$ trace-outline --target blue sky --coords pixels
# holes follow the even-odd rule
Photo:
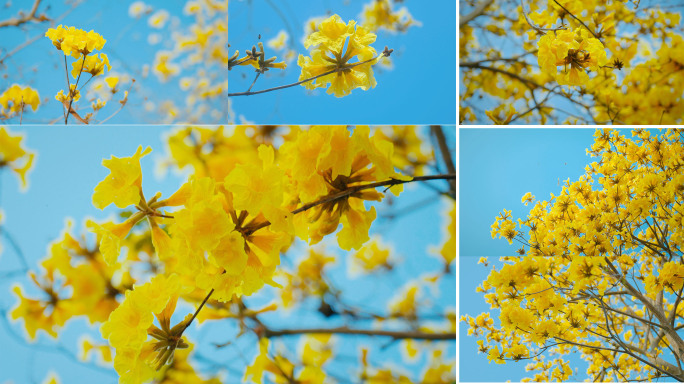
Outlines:
[[[72,217],[75,222],[73,234],[81,234],[86,216],[102,220],[119,212],[113,205],[101,211],[91,205],[93,187],[109,173],[101,164],[103,158],[131,156],[139,145],[152,147],[153,152],[142,159],[143,189],[148,196],[159,190],[166,197],[181,185],[184,178],[170,171],[164,178],[155,175],[154,168],[157,162],[166,152],[160,136],[170,127],[107,126],[96,130],[86,127],[34,127],[26,130],[15,127],[10,128],[11,132],[27,131],[25,145],[38,153],[34,170],[29,174],[30,186],[25,193],[20,193],[16,177],[8,171],[0,171],[0,204],[4,212],[3,230],[8,232],[19,246],[31,268],[35,269],[38,261],[45,257],[48,244],[60,235],[65,226],[65,217]],[[393,221],[382,217],[389,213],[386,207],[378,205],[378,218],[370,231],[383,236],[396,252],[394,256],[401,260],[389,279],[353,279],[348,276],[343,252],[332,245],[328,247],[341,260],[331,276],[334,282],[345,288],[348,300],[359,305],[371,306],[393,297],[407,280],[414,279],[429,271],[441,271],[440,259],[429,255],[428,247],[441,245],[445,235],[444,211],[450,206],[444,201],[433,199],[420,210],[412,210]],[[80,354],[78,340],[86,332],[93,340],[100,340],[99,331],[84,320],[68,322],[57,342],[40,331],[36,344],[27,344],[21,324],[2,321],[0,328],[0,341],[11,354],[4,354],[0,362],[0,383],[41,382],[49,370],[56,371],[63,383],[117,382],[114,372],[108,369],[76,362],[67,356]],[[251,363],[257,350],[255,338],[247,335],[229,347],[217,352],[210,343],[224,342],[236,336],[239,331],[233,322],[206,323],[188,332],[189,337],[198,343],[197,350],[237,372],[244,372],[244,361]],[[331,367],[338,375],[345,375],[345,367],[357,365],[360,345],[372,345],[371,362],[393,362],[397,366],[402,357],[397,348],[378,348],[387,340],[351,337],[339,339],[344,364]],[[454,308],[456,279],[454,267],[451,274],[442,280],[438,294],[424,289],[423,296],[442,308]],[[5,313],[16,305],[16,297],[8,292],[14,284],[21,284],[31,297],[38,295],[27,276],[0,280],[0,309]],[[339,323],[324,322],[322,316],[312,317],[295,310],[282,317],[272,314],[265,315],[262,320],[284,327],[291,325],[331,325]],[[411,185],[394,201],[393,209],[400,210],[435,194],[423,185]],[[2,238],[1,273],[19,268],[18,258],[6,238]],[[267,288],[247,301],[255,306],[272,300],[275,289]],[[425,358],[425,353],[415,364],[402,364],[401,369],[414,375],[420,371]],[[455,342],[445,343],[447,358],[455,359]],[[296,338],[283,339],[291,350],[298,344]],[[455,143],[455,132],[447,127],[448,143]],[[318,302],[306,303],[309,313],[314,312]],[[65,348],[69,353],[62,353],[57,348]],[[227,382],[238,379],[232,374]],[[188,305],[181,310],[192,311]],[[284,259],[283,264],[287,266],[290,261]]]
[[[395,6],[406,6],[415,19],[421,22],[422,26],[410,27],[407,33],[392,34],[381,30],[373,46],[380,53],[386,45],[395,50],[392,54],[393,70],[375,70],[377,86],[367,91],[357,89],[341,99],[325,93],[325,89],[319,89],[310,94],[303,86],[257,95],[231,98],[232,108],[238,116],[242,115],[246,120],[261,124],[274,123],[347,124],[455,124],[456,114],[456,52],[455,23],[456,3],[452,0],[421,1],[409,0]],[[283,30],[289,31],[292,47],[298,54],[309,55],[302,43],[304,22],[309,18],[337,14],[345,21],[354,20],[360,22],[359,13],[370,0],[333,1],[305,0],[272,1],[256,0],[252,1],[231,1],[229,11],[229,40],[232,52],[238,48],[241,53],[257,44],[259,33],[264,44]],[[297,82],[300,72],[295,58],[285,70],[271,70],[257,80],[254,91]],[[235,67],[229,73],[229,92],[245,92],[254,79],[254,72],[248,67]],[[267,58],[277,54],[266,47]]]

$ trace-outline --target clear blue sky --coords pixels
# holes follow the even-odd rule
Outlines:
[[[318,89],[312,95],[302,86],[258,95],[230,98],[234,111],[246,119],[260,124],[275,123],[348,124],[352,123],[373,124],[456,124],[456,52],[455,23],[456,3],[452,0],[419,1],[408,0],[394,6],[406,6],[415,19],[421,22],[422,26],[410,27],[407,33],[394,34],[381,30],[373,46],[380,53],[386,45],[395,50],[391,55],[395,69],[374,71],[378,86],[367,91],[357,89],[341,99],[325,93],[325,89]],[[354,20],[360,22],[359,13],[370,0],[352,0],[348,1],[292,0],[272,1],[257,0],[253,1],[231,1],[229,12],[229,40],[232,52],[238,48],[241,53],[257,44],[259,33],[264,44],[281,30],[287,30],[294,50],[307,57],[308,53],[302,43],[304,22],[309,18],[337,14],[345,21]],[[285,70],[272,70],[258,80],[252,90],[259,90],[297,82],[300,72],[296,58]],[[236,67],[229,72],[229,92],[245,92],[254,79],[254,71],[246,67]],[[267,58],[276,54],[265,46]]]
[[[489,312],[498,326],[499,313],[491,311],[482,294],[475,292],[476,287],[486,279],[492,266],[502,269],[497,257],[514,255],[520,244],[509,245],[505,239],[491,239],[490,228],[496,217],[504,208],[512,210],[513,219],[525,218],[532,206],[525,207],[520,201],[525,192],[531,192],[538,199],[549,200],[550,193],[559,194],[564,180],[576,181],[584,172],[584,166],[597,160],[586,155],[585,149],[591,147],[595,130],[587,128],[505,129],[464,129],[459,130],[460,193],[459,230],[459,313],[474,317],[483,312]],[[529,375],[524,371],[528,361],[510,362],[504,365],[490,364],[485,354],[477,354],[477,337],[467,335],[468,326],[460,322],[459,347],[460,382],[488,382],[519,381]],[[580,370],[574,381],[583,380],[586,364],[575,355],[572,360]],[[487,256],[491,266],[487,268],[477,262],[481,256]],[[626,128],[620,132],[629,138],[632,133]]]
[[[178,188],[184,179],[170,172],[163,178],[155,177],[154,169],[157,159],[166,153],[160,136],[170,127],[109,126],[96,129],[85,127],[52,127],[9,128],[12,132],[27,131],[26,146],[38,152],[28,191],[21,193],[15,176],[7,171],[0,171],[0,201],[5,217],[3,228],[15,239],[31,268],[35,269],[38,261],[45,257],[48,244],[61,234],[66,216],[75,220],[74,233],[81,234],[85,217],[104,219],[119,211],[113,205],[101,212],[91,205],[93,187],[109,173],[101,164],[103,158],[131,156],[139,145],[152,147],[154,152],[142,159],[144,192],[150,195],[159,190],[166,197]],[[333,281],[347,289],[348,297],[352,302],[366,306],[376,304],[394,296],[402,284],[427,272],[441,270],[440,260],[427,255],[426,248],[440,245],[444,238],[445,224],[442,214],[448,205],[438,199],[433,199],[420,210],[412,210],[392,222],[381,217],[390,212],[378,205],[378,218],[370,231],[382,235],[392,246],[401,261],[390,279],[351,279],[346,275],[347,265],[341,261],[332,275]],[[10,324],[2,319],[0,326],[0,342],[7,352],[0,361],[0,383],[40,383],[50,370],[57,372],[62,383],[116,383],[114,371],[75,362],[55,348],[60,345],[72,354],[79,354],[78,337],[87,332],[93,340],[100,340],[99,330],[89,326],[84,319],[68,322],[57,342],[40,331],[36,345],[28,345],[20,323]],[[251,363],[257,351],[256,342],[252,335],[243,337],[235,345],[216,352],[210,343],[230,341],[239,332],[232,322],[207,323],[188,332],[190,338],[199,343],[194,350],[205,351],[204,355],[223,363],[235,372],[244,372],[245,361]],[[373,345],[371,362],[393,362],[398,367],[401,358],[397,348],[380,349],[387,340],[350,337],[341,339],[343,364],[333,366],[333,371],[342,376],[348,374],[345,367],[357,366],[359,345]],[[13,284],[21,284],[31,297],[38,294],[27,276],[0,280],[0,309],[5,313],[16,305],[16,298],[9,293]],[[300,311],[293,311],[286,316],[277,318],[273,314],[262,317],[265,322],[284,327],[291,325],[340,325],[339,321],[325,323],[320,316],[306,316]],[[456,277],[453,273],[442,281],[439,296],[426,289],[426,297],[443,308],[455,308]],[[423,185],[412,185],[395,201],[393,207],[398,211],[435,194]],[[0,273],[17,269],[19,265],[14,250],[3,237]],[[255,306],[272,300],[274,289],[267,288],[247,301]],[[402,364],[401,368],[414,376],[423,366],[425,354],[414,364]],[[447,359],[455,359],[456,344],[447,342]],[[447,128],[448,143],[455,143],[455,131]],[[298,343],[296,338],[287,339],[288,348],[294,349]],[[307,303],[308,314],[314,312],[318,303]],[[240,382],[232,373],[225,382]],[[343,260],[345,252],[334,251]]]

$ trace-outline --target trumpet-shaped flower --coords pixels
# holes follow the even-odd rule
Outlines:
[[[73,27],[64,27],[60,25],[56,28],[51,28],[46,32],[45,36],[49,38],[57,49],[62,51],[66,56],[70,55],[75,58],[79,58],[83,55],[87,55],[96,50],[101,50],[106,42],[102,36],[92,30],[89,32]]]
[[[85,60],[78,60],[72,63],[72,69],[71,73],[74,78],[78,78],[78,77],[81,72],[86,73],[90,73],[93,77],[104,73],[105,69],[110,70],[111,68],[108,58],[107,54],[101,53],[103,54],[97,54],[85,57]]]
[[[596,38],[587,36],[587,32],[582,28],[577,33],[569,30],[564,30],[553,34],[547,34],[541,37],[538,43],[539,50],[538,57],[538,62],[543,72],[553,75],[560,85],[585,85],[589,79],[586,69],[596,71],[607,62],[607,56],[603,44]],[[557,67],[562,65],[564,70],[558,74]]]
[[[395,172],[392,165],[393,145],[379,136],[369,138],[369,127],[358,126],[351,138],[345,126],[334,126],[332,127],[314,127],[309,131],[299,133],[296,141],[284,144],[280,150],[283,160],[282,164],[289,176],[296,177],[296,191],[299,201],[310,202],[326,197],[337,196],[365,182],[384,180],[390,177],[400,179],[404,177]],[[344,249],[359,249],[363,243],[369,239],[368,230],[376,215],[374,207],[366,211],[364,200],[381,201],[383,194],[368,188],[337,198],[333,198],[307,211],[307,215],[298,215],[294,218],[296,234],[314,244],[318,242],[325,236],[335,231],[341,222],[344,228],[338,233],[338,243]],[[391,192],[398,193],[394,186]]]
[[[101,330],[102,335],[116,351],[114,366],[120,376],[120,382],[127,383],[141,383],[151,378],[160,361],[159,354],[155,354],[156,343],[166,339],[173,333],[176,345],[181,347],[184,343],[180,337],[185,327],[185,321],[180,323],[171,333],[169,319],[175,308],[177,298],[182,290],[179,277],[175,274],[168,277],[159,274],[148,283],[127,291],[125,299],[119,307],[112,312],[107,322],[102,325]],[[153,325],[155,314],[159,320],[161,327],[169,330],[163,332]],[[148,334],[154,339],[148,341]]]
[[[136,205],[140,200],[142,196],[142,174],[139,161],[144,156],[151,152],[151,148],[147,148],[143,151],[140,145],[135,154],[130,157],[119,158],[113,157],[102,161],[102,165],[110,169],[110,174],[95,187],[94,193],[92,198],[93,204],[97,208],[102,209],[113,203],[120,208],[125,208],[131,205]]]
[[[299,81],[331,72],[333,72],[302,84],[308,89],[328,87],[327,93],[340,97],[350,94],[353,89],[358,88],[365,90],[375,87],[376,83],[371,66],[375,60],[371,60],[376,53],[375,49],[369,45],[376,40],[376,35],[361,26],[356,27],[356,22],[352,20],[348,23],[344,23],[338,15],[334,15],[319,24],[317,30],[307,37],[305,41],[305,47],[315,47],[311,53],[311,57],[299,55],[298,64],[302,69]],[[358,62],[350,64],[350,60],[358,56]]]

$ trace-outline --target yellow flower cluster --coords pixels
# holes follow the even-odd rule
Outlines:
[[[349,266],[351,273],[372,273],[382,269],[389,270],[393,268],[390,258],[390,250],[379,236],[375,236],[353,255]]]
[[[607,56],[603,44],[585,29],[579,29],[575,31],[565,30],[542,36],[538,43],[539,50],[538,55],[538,62],[543,72],[553,75],[559,84],[577,86],[586,84],[589,79],[586,69],[596,71],[607,62]],[[557,66],[563,66],[563,70],[558,74]]]
[[[60,25],[56,28],[50,28],[45,34],[52,42],[55,47],[66,55],[78,59],[87,55],[94,51],[102,49],[106,41],[102,36],[92,30],[88,32],[74,27],[64,27]]]
[[[178,297],[181,292],[180,278],[174,274],[169,277],[158,275],[152,279],[150,283],[138,286],[126,292],[125,300],[110,315],[108,321],[103,324],[101,328],[102,335],[116,351],[114,366],[120,376],[119,383],[140,383],[151,379],[159,368],[170,359],[172,360],[175,349],[189,347],[180,336],[184,327],[184,321],[170,329],[169,324],[170,318],[174,311]],[[157,318],[164,331],[160,330],[153,325],[154,320],[153,313]]]
[[[284,144],[280,150],[283,160],[283,169],[295,186],[291,193],[291,201],[308,202],[334,196],[352,189],[360,184],[392,178],[406,179],[394,171],[391,161],[393,150],[393,145],[376,135],[369,139],[369,128],[365,126],[357,126],[351,137],[345,126],[334,126],[330,127],[314,126],[308,131],[300,131],[296,139]],[[311,244],[317,243],[325,236],[335,231],[340,223],[344,226],[337,236],[339,246],[344,250],[359,249],[363,243],[369,239],[368,230],[376,216],[375,207],[367,210],[364,205],[364,201],[381,201],[384,195],[374,190],[363,190],[323,204],[309,210],[304,214],[295,216],[294,221],[297,236]],[[402,189],[400,185],[389,189],[397,195]]]
[[[309,249],[307,257],[301,260],[293,273],[283,272],[282,275],[287,281],[280,293],[281,300],[285,308],[289,307],[296,303],[301,302],[308,297],[316,297],[322,300],[330,288],[323,277],[325,268],[335,263],[335,258],[315,249]]]
[[[28,86],[23,88],[17,84],[13,84],[12,86],[3,92],[0,96],[0,105],[3,109],[0,109],[0,116],[2,119],[6,119],[23,112],[25,105],[30,105],[33,111],[37,110],[40,103],[40,96],[36,90]]]
[[[19,285],[13,289],[20,302],[11,314],[14,319],[24,319],[24,326],[31,338],[35,338],[37,330],[42,330],[57,338],[57,329],[72,317],[85,316],[91,323],[104,322],[118,305],[117,296],[132,284],[131,276],[120,274],[120,265],[109,266],[105,263],[101,253],[85,245],[85,239],[78,241],[70,232],[73,223],[69,220],[61,238],[51,244],[48,249],[48,255],[41,263],[43,270],[40,276],[35,274],[31,275],[33,281],[43,294],[43,299],[34,299],[25,297]]]
[[[359,88],[366,90],[376,86],[372,68],[373,61],[368,61],[375,56],[376,52],[374,48],[369,45],[376,40],[376,35],[368,31],[365,27],[357,26],[354,19],[346,23],[337,15],[332,15],[317,26],[317,30],[307,37],[304,44],[306,48],[314,47],[309,58],[299,54],[297,63],[302,69],[299,79],[300,81],[332,71],[337,71],[311,81],[301,84],[308,89],[323,88],[328,87],[327,93],[340,97],[350,94],[353,89]],[[349,63],[355,57],[360,61],[356,63]]]
[[[244,377],[244,382],[264,383],[264,374],[268,373],[276,383],[284,383],[293,381],[311,384],[321,384],[325,383],[327,377],[322,368],[332,356],[332,343],[330,335],[320,335],[307,337],[301,352],[301,356],[304,367],[295,374],[295,365],[284,356],[278,353],[273,356],[269,351],[270,344],[269,339],[265,338],[260,339],[259,344],[259,353],[252,364],[247,367]]]
[[[113,204],[123,211],[124,222],[86,220],[85,227],[96,237],[76,239],[67,227],[62,238],[51,244],[49,256],[42,262],[43,270],[31,276],[43,297],[28,298],[20,287],[14,288],[19,301],[11,316],[22,320],[32,339],[40,329],[55,337],[59,328],[75,317],[85,317],[92,323],[104,322],[100,330],[115,353],[113,363],[123,382],[138,383],[163,376],[179,375],[194,383],[194,371],[186,370],[189,344],[183,333],[195,317],[190,313],[179,323],[171,324],[178,300],[207,305],[197,319],[225,318],[229,307],[268,284],[279,286],[273,279],[283,253],[298,236],[314,245],[343,225],[336,238],[343,249],[360,249],[369,239],[368,230],[375,217],[375,208],[366,209],[364,201],[382,201],[384,194],[374,190],[379,183],[398,195],[402,188],[387,182],[409,180],[395,171],[394,163],[408,164],[408,159],[396,159],[391,141],[378,130],[372,137],[369,127],[319,126],[306,130],[293,125],[280,148],[273,147],[276,127],[241,126],[231,130],[187,127],[176,131],[167,137],[171,162],[180,167],[190,166],[193,175],[168,198],[159,193],[145,197],[141,164],[152,150],[139,146],[131,156],[106,158],[101,162],[110,173],[93,188],[92,204],[101,210]],[[313,251],[297,265],[296,279],[287,279],[282,299],[286,305],[306,296],[322,297],[333,290],[325,283],[324,268],[336,260],[323,252]],[[306,342],[302,358],[305,368],[288,372],[300,380],[321,384],[326,378],[321,367],[331,354],[327,339],[319,338]],[[417,317],[419,304],[419,284],[412,284],[389,306],[393,317]],[[8,142],[0,148],[14,150],[4,156],[11,161],[27,154],[20,147],[21,140],[0,129],[0,139]],[[390,263],[384,246],[370,244],[370,251],[381,256],[360,256],[375,268]],[[111,359],[112,350],[84,341],[84,356],[98,350],[105,360]],[[246,378],[259,379],[270,364],[263,355]],[[437,358],[428,377],[439,377],[446,370]],[[274,304],[257,311],[245,312],[256,314],[274,309]],[[134,229],[144,218],[149,224]]]
[[[371,31],[376,31],[382,28],[394,32],[405,32],[411,26],[416,25],[420,26],[420,22],[416,21],[408,11],[406,7],[402,7],[397,12],[392,9],[392,0],[374,0],[364,6],[362,13],[361,24]]]

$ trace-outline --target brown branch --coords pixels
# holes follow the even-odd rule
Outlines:
[[[45,14],[41,14],[36,16],[37,11],[40,4],[41,0],[35,0],[31,10],[26,14],[22,11],[19,12],[19,16],[8,19],[0,22],[0,28],[12,26],[18,26],[31,21],[41,22],[49,20]]]
[[[267,328],[262,332],[265,338],[306,334],[338,334],[355,335],[378,336],[383,336],[390,337],[394,339],[436,340],[445,340],[456,341],[456,333],[428,333],[416,331],[390,331],[378,330],[356,329],[351,329],[347,327],[337,327],[335,328],[308,328],[294,329],[272,330]]]
[[[581,20],[573,14],[557,1],[555,0],[553,1],[559,6],[566,12],[580,23],[596,38],[600,40],[596,34]]]
[[[180,334],[182,335],[183,332],[187,329],[197,316],[208,300],[213,293],[215,289],[211,289],[211,290],[203,300],[191,318],[184,327],[183,330]]]
[[[477,17],[478,17],[484,14],[484,10],[495,1],[493,0],[485,0],[479,4],[468,14],[459,18],[459,25],[461,27]]]
[[[319,205],[352,195],[363,190],[376,188],[383,186],[391,186],[418,181],[438,180],[442,179],[447,180],[455,180],[456,175],[454,174],[433,175],[425,176],[418,176],[414,177],[410,180],[404,180],[392,179],[384,181],[352,187],[346,190],[326,197],[317,201],[305,205],[291,212],[293,215],[307,210]]]
[[[558,28],[543,28],[536,25],[530,20],[525,9],[524,5],[523,0],[520,0],[520,6],[526,21],[530,26],[538,32],[543,34],[543,32],[551,31],[555,31],[567,29],[563,26]]]
[[[442,127],[438,125],[432,125],[430,128],[437,141],[442,157],[446,165],[447,169],[450,174],[455,174],[456,172],[453,159],[448,147],[444,133]],[[456,180],[453,179],[448,181],[451,187],[451,193],[453,193],[452,197],[456,198],[455,197],[456,185]]]

